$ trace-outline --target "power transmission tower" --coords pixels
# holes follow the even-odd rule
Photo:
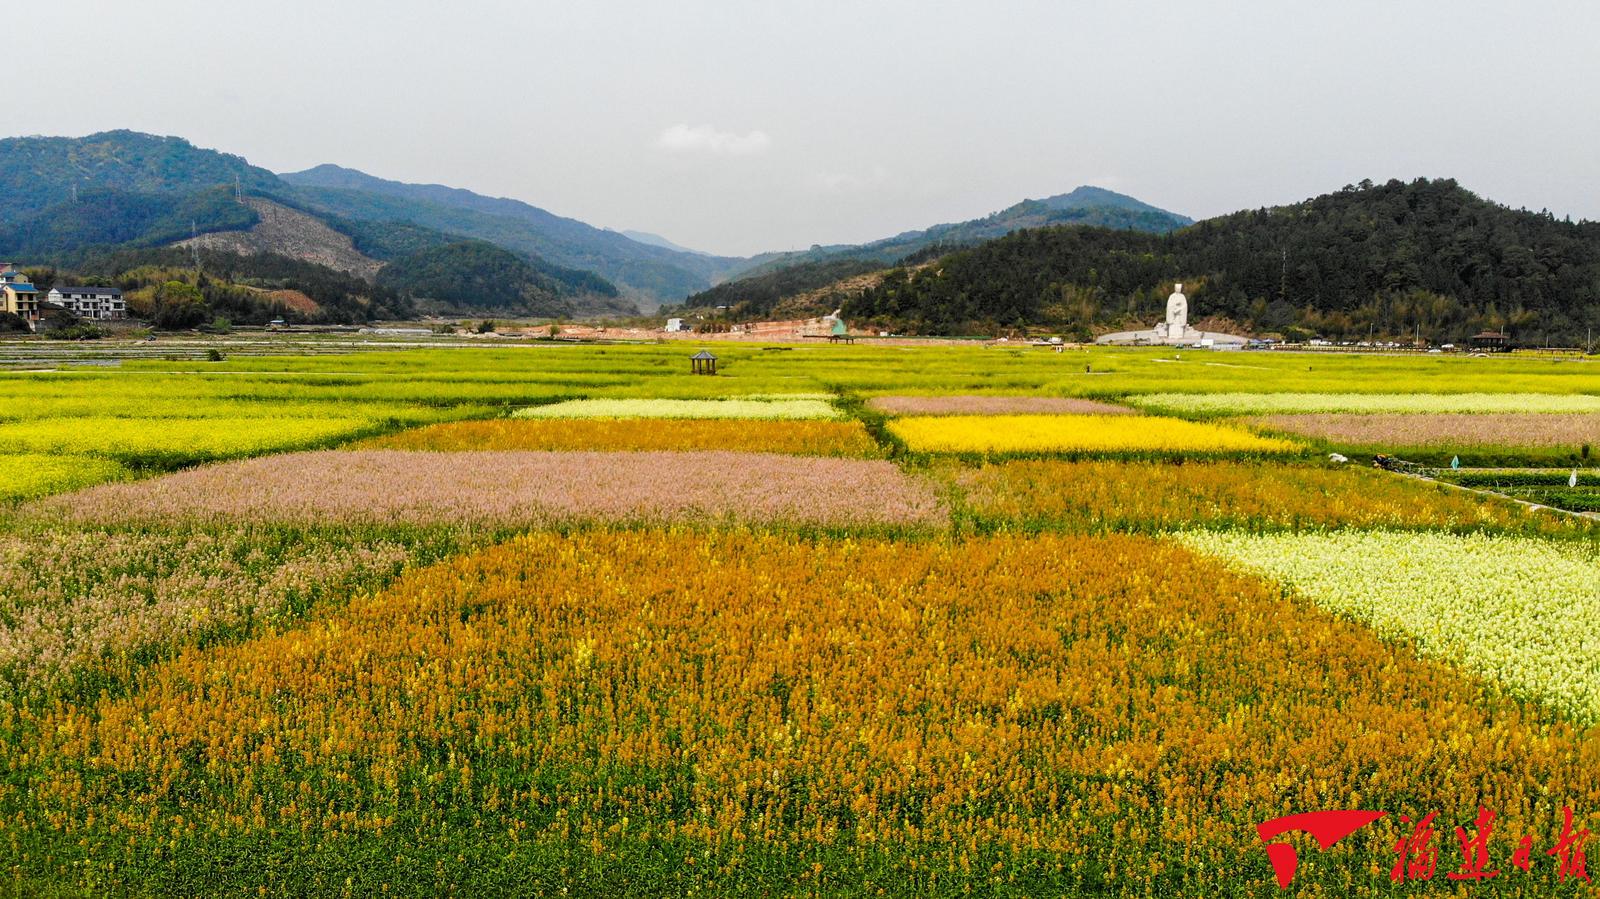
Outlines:
[[[197,226],[195,220],[191,219],[191,247],[194,266],[197,274],[201,268]]]

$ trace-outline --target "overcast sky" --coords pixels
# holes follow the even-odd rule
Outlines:
[[[962,220],[1089,182],[1195,217],[1304,199],[1367,178],[1451,176],[1496,202],[1600,220],[1600,2],[1481,3],[1465,1],[1013,2],[716,0],[531,2],[378,0],[140,0],[120,3],[53,0],[8,8],[9,61],[0,88],[8,134],[78,135],[120,127],[181,136],[282,172],[330,161],[392,179],[442,183],[521,200],[604,227],[652,231],[694,248],[733,254],[873,239],[938,222]]]

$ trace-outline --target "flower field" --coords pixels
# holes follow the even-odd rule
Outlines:
[[[1600,414],[1600,395],[1568,394],[1488,393],[1286,393],[1154,393],[1127,397],[1129,402],[1146,409],[1189,415],[1249,415],[1367,413],[1480,414],[1488,413]]]
[[[216,636],[280,618],[323,597],[396,576],[404,564],[457,546],[458,535],[317,532],[231,527],[213,530],[163,528],[134,530],[57,528],[0,534],[0,700],[78,680],[95,686],[129,677],[144,656],[203,635]]]
[[[981,396],[880,396],[871,398],[867,404],[874,410],[886,414],[924,416],[939,415],[1084,414],[1130,414],[1136,411],[1125,406],[1081,398],[1037,396]]]
[[[1319,897],[1600,895],[1547,856],[1568,805],[1592,829],[1600,812],[1600,521],[1324,458],[1340,427],[1484,438],[1566,435],[1536,453],[1566,453],[1600,398],[1600,368],[1583,361],[1088,349],[1058,353],[1028,346],[718,345],[719,375],[691,375],[683,345],[528,343],[399,349],[344,333],[259,339],[303,354],[121,360],[40,370],[0,376],[0,896],[951,896]],[[1302,833],[1293,888],[1280,892],[1255,826],[1267,818],[1327,809],[1382,809],[1390,814],[1325,851]],[[1458,471],[1461,484],[1509,492],[1593,492],[1594,468],[1561,455],[1539,470]],[[1436,811],[1438,879],[1427,889],[1388,880],[1403,822]],[[1455,825],[1470,826],[1480,807],[1494,810],[1493,882],[1457,884]],[[1537,846],[1526,874],[1509,864],[1521,833]]]
[[[1316,439],[1351,455],[1398,454],[1410,461],[1437,466],[1449,464],[1453,458],[1466,466],[1546,465],[1563,463],[1589,464],[1600,444],[1600,413],[1417,413],[1413,414],[1318,414],[1265,416],[1248,419],[1250,424],[1274,433]]]
[[[125,474],[125,468],[113,461],[78,455],[28,453],[0,453],[0,503],[68,490],[117,478]]]
[[[993,416],[922,416],[894,419],[888,428],[913,450],[918,452],[987,454],[1090,453],[1171,455],[1286,454],[1301,451],[1301,446],[1293,441],[1256,435],[1240,429],[1176,419],[1125,415],[1001,415]]]
[[[1561,447],[1576,449],[1586,443],[1600,446],[1600,414],[1487,413],[1483,414],[1444,413],[1438,414],[1340,414],[1277,415],[1251,419],[1251,423],[1302,436],[1317,438],[1342,446],[1440,449],[1484,446]]]
[[[977,466],[946,468],[940,474],[959,491],[965,513],[985,529],[1159,532],[1197,527],[1226,527],[1249,531],[1364,527],[1562,534],[1583,533],[1586,525],[1532,510],[1362,468],[1264,464],[1227,461],[1192,462],[1181,465],[1110,461],[1015,460]]]
[[[837,419],[842,416],[828,401],[812,398],[791,399],[771,398],[767,399],[725,399],[703,400],[667,399],[597,399],[577,400],[520,409],[514,413],[517,418],[650,418],[673,419]]]
[[[238,456],[327,445],[376,430],[374,421],[358,418],[305,418],[285,420],[262,418],[137,419],[133,418],[59,418],[0,424],[0,445],[35,454],[61,453],[98,455],[130,465],[170,467]]]
[[[550,453],[546,452],[441,452],[363,450],[279,455],[193,469],[142,482],[104,485],[73,494],[39,501],[30,511],[37,516],[95,523],[185,521],[220,522],[247,521],[320,525],[336,523],[472,523],[528,527],[603,521],[708,524],[762,522],[811,526],[921,526],[942,524],[947,516],[932,489],[886,461],[721,452]]]
[[[1555,832],[1559,799],[1587,807],[1600,800],[1594,745],[1568,724],[1544,720],[1351,623],[1284,600],[1274,588],[1169,544],[1132,537],[994,538],[965,542],[803,542],[776,535],[638,532],[530,535],[424,569],[306,625],[229,645],[187,649],[150,669],[129,695],[28,708],[3,731],[13,776],[0,784],[8,844],[29,871],[108,891],[399,894],[616,891],[643,878],[649,892],[872,894],[1151,895],[1268,895],[1273,888],[1252,824],[1287,812],[1321,807],[1436,808],[1469,818],[1481,796],[1506,832]],[[1304,866],[1296,887],[1324,895],[1387,896],[1386,857],[1400,827],[1383,821]],[[1548,888],[1541,869],[1525,889]]]
[[[494,450],[601,451],[720,450],[811,455],[866,456],[878,453],[878,446],[860,422],[824,420],[751,420],[710,418],[680,419],[505,419],[444,423],[363,441],[360,448],[447,451]]]
[[[1400,534],[1375,530],[1296,535],[1196,531],[1182,534],[1184,544],[1279,579],[1324,606],[1368,622],[1381,634],[1415,640],[1424,652],[1452,661],[1561,709],[1586,722],[1600,721],[1600,631],[1593,626],[1600,617],[1600,546],[1591,541],[1555,543],[1526,538],[1480,535]]]

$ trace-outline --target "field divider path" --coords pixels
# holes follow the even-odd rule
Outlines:
[[[1390,474],[1421,481],[1453,490],[1512,502],[1531,509],[1550,512],[1581,519],[1600,522],[1600,513],[1593,512],[1575,511],[1533,502],[1503,493],[1485,489],[1465,486],[1415,473],[1390,471]]]

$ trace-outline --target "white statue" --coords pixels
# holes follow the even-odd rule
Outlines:
[[[1182,291],[1182,283],[1176,283],[1174,292],[1168,298],[1164,336],[1171,338],[1182,338],[1186,336],[1188,330],[1187,319],[1188,311],[1186,298]]]

